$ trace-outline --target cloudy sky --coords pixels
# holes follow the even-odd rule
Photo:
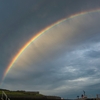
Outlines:
[[[65,98],[75,98],[79,95],[83,94],[83,90],[85,90],[88,97],[96,97],[96,94],[100,94],[100,54],[100,9],[100,0],[42,0],[0,0],[0,57],[0,79],[1,83],[0,88],[4,88],[12,90],[38,91],[42,94],[47,95],[54,95],[59,96]],[[45,31],[41,35],[32,42],[30,44],[18,57],[16,61],[15,61],[6,75],[5,76],[5,72],[13,59],[18,53],[25,45],[31,39],[38,34],[41,30],[45,30],[46,27],[50,27]]]

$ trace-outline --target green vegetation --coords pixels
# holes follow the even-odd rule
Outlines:
[[[47,96],[40,94],[38,93],[40,92],[30,91],[18,91],[20,90],[16,91],[12,91],[4,89],[0,89],[0,97],[2,95],[2,91],[4,91],[9,98],[14,98],[12,99],[17,98],[22,98],[20,99],[25,98],[32,98],[30,99],[39,98],[48,98],[46,99],[50,98],[55,99],[55,98],[59,98],[60,100],[60,97],[54,96]]]
[[[29,91],[30,92],[22,91],[11,91],[7,90],[3,89],[5,90],[1,89],[0,90],[0,95],[2,95],[2,91],[4,91],[7,95],[9,97],[32,97],[30,98],[35,97],[43,97],[45,95],[39,94],[39,92],[35,92]]]

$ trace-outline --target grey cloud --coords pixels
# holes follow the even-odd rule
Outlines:
[[[100,58],[100,51],[94,50],[89,50],[91,51],[87,51],[85,55],[88,57],[95,58]]]
[[[28,88],[27,89],[31,90],[33,88],[34,90],[38,90],[45,94],[47,92],[42,92],[45,91],[43,90],[48,91],[47,94],[52,93],[50,91],[56,91],[56,92],[53,92],[52,94],[54,93],[58,95],[66,95],[70,97],[70,91],[73,96],[77,95],[78,94],[74,94],[73,90],[75,88],[75,90],[80,91],[80,89],[83,89],[90,84],[89,81],[94,81],[95,78],[99,79],[98,78],[98,67],[94,66],[90,67],[90,64],[87,62],[91,59],[84,59],[84,63],[83,60],[84,56],[81,57],[78,57],[81,53],[81,50],[78,56],[77,53],[69,52],[69,55],[68,53],[66,58],[66,55],[61,58],[57,60],[57,59],[55,60],[59,63],[55,63],[54,67],[53,64],[55,62],[51,62],[51,65],[48,61],[47,63],[42,65],[40,64],[41,66],[45,66],[41,68],[37,66],[37,71],[36,69],[34,73],[30,73],[30,74],[26,71],[27,72],[23,71],[23,74],[24,72],[25,76],[19,76],[18,79],[15,77],[14,76],[11,80],[8,73],[8,77],[5,82],[5,83],[9,85],[7,86],[12,88],[13,87],[9,86],[11,83],[16,85],[21,88],[24,89],[27,84]],[[89,77],[91,77],[91,79],[86,81],[85,86],[83,86],[85,85],[81,83],[85,83],[77,79],[86,78]],[[68,64],[68,67],[67,65],[63,67],[60,65],[60,59],[67,59],[65,60],[61,60],[64,64]],[[57,93],[57,89],[58,89],[61,88],[62,90]],[[65,88],[63,90],[62,88],[62,86],[65,86]],[[69,89],[67,88],[69,87],[72,87],[73,89]],[[74,60],[73,61],[71,64],[70,60]],[[73,57],[69,57],[72,55],[73,55]],[[76,54],[77,55],[77,59],[74,58],[76,58]],[[38,71],[41,69],[42,69],[42,71]],[[84,55],[84,53],[82,54]],[[75,81],[76,79],[76,83]],[[23,83],[23,87],[22,85]],[[84,52],[84,49],[83,50]],[[69,66],[70,65],[72,66]],[[22,75],[22,72],[21,73]],[[29,81],[26,81],[27,80]],[[15,88],[16,90],[16,87]],[[49,88],[49,91],[48,90]]]

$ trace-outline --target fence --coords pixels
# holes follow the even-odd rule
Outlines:
[[[1,100],[10,100],[4,91],[2,91],[2,95]]]

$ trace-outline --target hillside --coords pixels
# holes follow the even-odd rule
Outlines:
[[[21,90],[13,91],[4,89],[0,89],[0,95],[2,98],[2,94],[3,92],[1,91],[5,91],[4,92],[8,97],[9,98],[11,99],[9,100],[27,100],[40,99],[44,99],[42,98],[49,99],[62,99],[60,97],[56,96],[48,96],[40,94],[39,93],[38,91],[25,91]],[[5,96],[3,93],[3,98],[5,98]]]

